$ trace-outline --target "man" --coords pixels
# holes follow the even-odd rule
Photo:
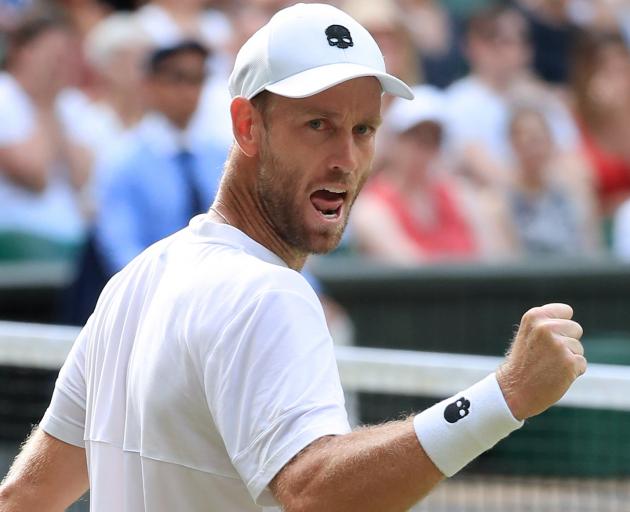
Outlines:
[[[79,276],[71,293],[73,304],[65,321],[84,326],[107,280],[151,244],[186,226],[191,217],[207,210],[216,194],[225,156],[224,150],[210,144],[200,145],[190,141],[189,123],[197,107],[205,74],[207,52],[199,43],[190,40],[155,49],[148,59],[144,88],[150,109],[137,126],[116,145],[97,167],[96,193],[99,198],[93,229],[83,255]]]
[[[96,243],[104,257],[108,276],[117,272],[148,246],[184,227],[192,216],[206,211],[215,196],[226,153],[213,146],[198,147],[189,140],[188,128],[190,120],[197,108],[205,75],[206,50],[196,41],[182,41],[156,50],[149,57],[145,89],[150,110],[122,145],[123,146],[100,170],[103,182],[102,199],[96,219]]]
[[[349,16],[326,4],[299,4],[281,11],[246,43],[239,55],[230,81],[234,144],[217,199],[208,215],[195,218],[188,228],[152,247],[109,282],[61,372],[49,411],[14,465],[2,489],[2,512],[17,510],[61,510],[87,489],[87,462],[93,511],[181,510],[254,511],[268,506],[290,511],[383,511],[408,509],[446,475],[450,475],[510,431],[557,400],[584,369],[579,325],[570,320],[569,306],[550,305],[527,312],[509,358],[497,372],[455,398],[408,419],[350,433],[331,344],[321,308],[312,290],[298,273],[309,253],[330,251],[339,241],[351,206],[368,173],[383,91],[411,98],[410,89],[386,73],[381,55],[371,36]]]

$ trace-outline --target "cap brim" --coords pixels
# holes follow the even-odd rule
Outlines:
[[[313,68],[266,86],[265,89],[275,94],[291,98],[302,98],[311,96],[349,80],[362,77],[373,76],[380,81],[383,91],[393,95],[410,100],[415,97],[410,87],[396,77],[369,67],[350,63],[335,63]]]

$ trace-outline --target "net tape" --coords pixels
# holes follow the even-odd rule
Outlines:
[[[336,346],[336,355],[344,391],[432,397],[439,398],[450,396],[480,380],[498,367],[504,359],[499,357],[371,348],[352,346]],[[57,369],[61,367],[80,329],[75,327],[0,321],[0,365],[46,369]],[[578,379],[569,391],[559,402],[559,406],[630,411],[630,366],[599,364],[590,364],[585,375]]]

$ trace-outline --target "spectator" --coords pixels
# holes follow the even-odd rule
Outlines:
[[[449,11],[440,0],[398,0],[404,12],[404,23],[407,28],[416,47],[419,51],[420,66],[423,71],[425,83],[442,88],[446,87],[465,74],[467,70],[465,59],[461,50],[461,24]]]
[[[578,35],[579,31],[571,17],[569,7],[571,0],[518,0],[529,23],[529,29],[533,51],[533,67],[538,75],[548,83],[565,88],[569,81],[569,68],[571,53]]]
[[[103,169],[102,160],[108,157],[124,136],[138,124],[145,112],[146,108],[144,95],[137,93],[142,88],[143,68],[150,46],[150,40],[139,27],[133,16],[127,13],[117,13],[109,16],[95,26],[88,34],[85,40],[85,53],[88,63],[94,71],[94,97],[91,101],[85,96],[76,95],[79,101],[75,102],[75,115],[81,117],[81,127],[86,141],[94,151],[95,163],[88,196],[84,196],[89,212],[96,213],[96,190],[106,185],[102,182],[108,178],[99,174]]]
[[[186,226],[191,217],[206,210],[214,198],[225,156],[225,152],[210,146],[198,147],[189,142],[187,130],[191,118],[197,106],[205,74],[206,50],[197,42],[184,41],[155,50],[149,59],[145,89],[150,110],[104,166],[103,174],[110,176],[102,193],[93,233],[83,259],[81,272],[72,294],[71,322],[80,324],[85,321],[107,279],[117,272],[146,247]]]
[[[0,258],[42,258],[49,257],[72,258],[82,242],[84,225],[76,195],[87,180],[91,161],[89,152],[71,139],[61,117],[58,101],[59,92],[69,84],[73,74],[70,48],[72,40],[71,30],[64,21],[56,17],[39,16],[25,20],[10,34],[6,70],[0,74],[0,239]]]
[[[142,81],[142,68],[151,45],[150,39],[145,35],[132,15],[125,13],[117,13],[109,16],[95,26],[88,34],[85,41],[85,56],[95,72],[97,79],[95,90],[95,109],[101,125],[98,135],[98,143],[102,144],[103,140],[114,139],[126,130],[136,125],[146,111],[143,96],[137,93]]]
[[[573,89],[575,96],[575,106],[582,137],[582,145],[594,170],[599,198],[604,216],[612,217],[618,205],[630,196],[630,146],[628,142],[630,135],[630,52],[619,34],[585,34],[576,50],[573,73]]]
[[[394,102],[386,118],[386,123],[395,135],[391,144],[387,166],[371,180],[357,200],[352,217],[352,229],[358,248],[367,255],[389,262],[409,265],[439,260],[470,259],[479,256],[480,247],[462,197],[463,189],[459,188],[455,178],[444,173],[440,159],[444,106],[444,99],[438,90],[429,86],[420,86],[413,89],[416,96],[412,103],[403,100]]]
[[[508,192],[507,203],[513,224],[518,253],[526,257],[539,256],[590,257],[600,252],[602,240],[593,191],[585,188],[579,189],[577,185],[583,183],[584,177],[588,171],[583,160],[576,154],[562,154],[556,149],[545,115],[535,108],[519,108],[513,113],[510,123],[510,139],[516,157],[515,184]]]
[[[511,102],[525,98],[536,98],[536,102],[543,102],[555,141],[563,148],[575,147],[577,136],[575,126],[567,108],[551,94],[548,87],[535,78],[530,71],[531,54],[526,21],[520,13],[511,8],[499,7],[477,13],[469,21],[466,50],[472,70],[470,75],[454,83],[448,90],[449,102],[448,133],[451,150],[475,180],[493,183],[508,179],[501,171],[509,167],[512,157],[509,141],[506,136]]]

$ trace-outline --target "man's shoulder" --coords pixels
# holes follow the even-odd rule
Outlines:
[[[221,292],[221,296],[240,295],[245,298],[259,296],[269,292],[284,292],[302,295],[309,299],[317,299],[313,288],[302,274],[286,266],[279,257],[238,230],[224,225],[211,225],[200,216],[193,219],[188,227],[155,244],[145,252],[143,257],[151,259],[159,258],[173,266],[173,271],[177,273],[190,274],[193,281],[192,292],[201,294]],[[207,227],[210,231],[202,232]]]
[[[239,287],[246,295],[252,297],[259,296],[269,293],[295,293],[310,299],[316,296],[311,286],[302,274],[290,268],[261,258],[247,251],[237,251],[230,264],[233,271],[230,277],[231,286]]]

